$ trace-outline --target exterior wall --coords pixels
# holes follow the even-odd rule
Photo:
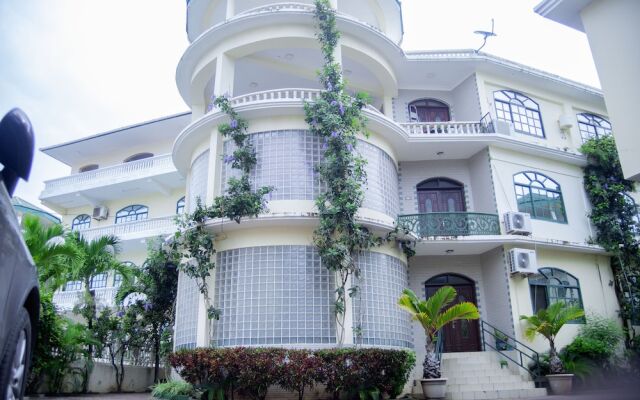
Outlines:
[[[496,200],[494,192],[494,183],[492,179],[493,175],[491,168],[489,149],[486,149],[479,152],[468,160],[468,164],[471,190],[474,194],[473,201],[474,211],[485,213],[497,213],[497,209]]]
[[[498,90],[512,90],[524,94],[539,104],[545,138],[541,138],[525,134],[513,132],[518,139],[547,148],[576,152],[583,142],[578,129],[576,113],[587,112],[606,117],[607,113],[602,104],[592,103],[562,95],[522,82],[525,78],[519,77],[519,81],[505,79],[497,76],[484,73],[477,73],[482,113],[490,112],[495,121],[496,117],[494,98],[494,92]],[[558,121],[562,115],[568,116],[574,124],[567,135],[561,131]]]
[[[482,117],[477,86],[475,73],[474,73],[460,83],[457,87],[452,90],[453,100],[456,111],[455,116],[455,120],[460,121],[479,121]]]
[[[492,147],[490,151],[495,191],[499,214],[503,215],[506,211],[518,211],[513,180],[513,175],[525,171],[532,171],[541,173],[556,181],[561,187],[567,223],[559,223],[536,219],[532,219],[533,237],[581,243],[587,242],[589,237],[594,235],[592,228],[587,217],[590,208],[582,182],[583,174],[580,167],[549,160],[545,160],[526,154]]]
[[[514,332],[514,322],[511,318],[512,310],[509,293],[509,282],[508,267],[506,263],[504,249],[501,247],[485,253],[481,256],[482,277],[485,283],[484,294],[485,311],[484,316],[485,321],[494,326],[508,335],[512,336]]]
[[[608,257],[584,254],[537,249],[537,258],[539,267],[551,267],[561,269],[575,276],[579,281],[583,304],[586,315],[595,314],[610,318],[617,319],[619,307],[617,301],[614,287],[611,283],[614,278],[609,262]],[[527,278],[513,277],[509,279],[510,285],[510,299],[513,310],[513,321],[515,321],[517,339],[525,343],[530,344],[524,336],[524,323],[519,321],[519,315],[532,315],[533,311],[528,280]],[[566,346],[578,332],[580,324],[567,324],[560,332],[557,341],[558,349]],[[548,350],[548,343],[543,339],[537,338],[531,343],[531,347],[540,352]]]
[[[155,156],[163,155],[171,153],[172,142],[167,142],[156,141],[152,142],[148,142],[143,145],[133,146],[123,146],[117,151],[105,153],[102,153],[99,158],[91,159],[87,159],[80,163],[72,165],[72,174],[77,173],[79,168],[89,164],[98,164],[100,168],[122,164],[126,158],[139,153],[151,153]]]
[[[640,159],[637,155],[640,150],[637,138],[637,111],[640,104],[640,79],[637,74],[640,69],[640,50],[634,38],[640,37],[640,27],[636,21],[640,13],[640,2],[633,0],[600,0],[591,2],[580,14],[589,42],[605,96],[605,101],[610,114],[619,153],[625,177],[640,181]]]

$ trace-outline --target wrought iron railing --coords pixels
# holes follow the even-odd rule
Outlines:
[[[410,230],[418,237],[467,236],[482,235],[500,235],[500,225],[498,216],[494,214],[463,212],[437,212],[435,213],[429,213],[402,215],[398,216],[398,225]]]
[[[495,133],[495,129],[493,121],[490,113],[487,113],[481,118],[480,123],[480,129],[482,133]]]
[[[528,346],[493,326],[485,321],[480,320],[481,332],[481,336],[483,351],[487,351],[487,347],[498,352],[503,357],[511,361],[521,368],[528,372],[535,381],[539,376],[534,369],[539,366],[540,355],[537,352]],[[531,362],[534,368],[530,369],[528,364]],[[535,385],[539,385],[538,380]]]

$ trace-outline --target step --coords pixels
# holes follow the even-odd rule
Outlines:
[[[452,392],[447,389],[446,399],[451,400],[478,400],[501,399],[524,399],[534,397],[542,397],[547,395],[546,389],[542,388],[536,388],[534,389],[516,389],[496,391],[478,391],[456,392]]]
[[[448,382],[452,384],[479,383],[505,383],[524,382],[528,382],[518,375],[510,374],[508,375],[480,376],[472,376],[462,377],[453,375],[449,378]]]
[[[447,384],[447,390],[453,392],[483,391],[499,391],[521,389],[531,389],[535,388],[534,382],[527,382],[519,381],[521,382],[499,383],[488,383],[466,384]]]
[[[482,368],[474,369],[476,368],[455,369],[441,368],[442,375],[447,376],[447,375],[452,376],[501,376],[512,375],[512,372],[506,368],[502,369],[498,366],[494,367]]]

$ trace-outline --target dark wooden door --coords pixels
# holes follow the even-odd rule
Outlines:
[[[449,112],[448,108],[444,107],[434,107],[418,106],[416,108],[418,116],[419,122],[445,122],[450,120]]]
[[[464,196],[462,190],[456,189],[451,190],[436,190],[418,191],[419,213],[442,212],[465,212]]]
[[[480,351],[481,347],[480,345],[479,324],[478,320],[465,321],[463,320],[457,320],[445,326],[442,331],[442,336],[444,341],[443,352],[465,352]],[[475,289],[473,285],[450,285],[456,290],[457,296],[452,305],[467,301],[477,305],[475,294]],[[427,286],[426,290],[427,298],[440,288],[437,286]]]

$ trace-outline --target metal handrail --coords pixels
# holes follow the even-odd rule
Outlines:
[[[535,379],[534,373],[524,364],[523,355],[538,365],[540,357],[538,353],[530,347],[505,333],[492,325],[483,320],[480,320],[482,345],[483,347],[483,352],[488,347],[496,351],[529,373]],[[497,343],[495,343],[497,339],[506,342],[507,349],[498,349]],[[518,360],[515,359],[505,352],[514,350],[518,353]],[[493,342],[495,346],[490,343],[485,336],[487,332],[494,340]],[[532,353],[530,355],[517,347],[519,346],[527,350]],[[490,327],[492,331],[486,328]]]
[[[481,118],[480,123],[480,129],[482,133],[495,133],[495,129],[492,118],[491,114],[488,112]]]
[[[495,235],[500,235],[500,225],[498,215],[485,213],[463,212],[433,212],[431,213],[409,214],[397,216],[398,224],[411,231],[417,236],[422,238],[433,237],[456,236]]]

